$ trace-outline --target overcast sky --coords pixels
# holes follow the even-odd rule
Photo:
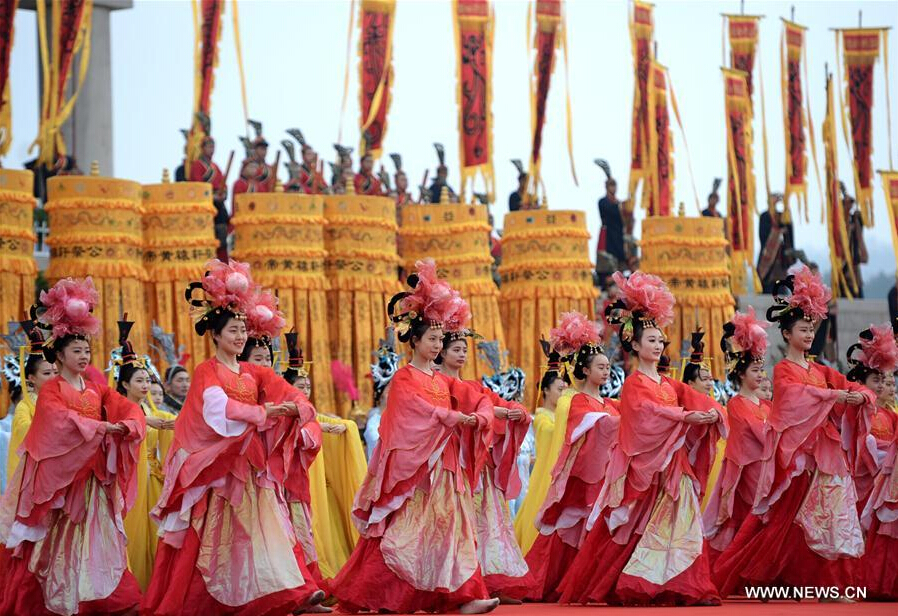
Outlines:
[[[575,186],[569,170],[565,138],[563,65],[559,57],[550,91],[543,147],[543,176],[552,209],[586,209],[594,243],[600,225],[595,202],[603,191],[603,174],[591,161],[598,156],[608,159],[625,193],[629,157],[633,71],[625,1],[569,0],[567,4],[575,159],[580,187]],[[247,80],[249,116],[262,121],[270,143],[280,142],[286,128],[296,127],[329,160],[339,131],[350,2],[338,0],[298,1],[242,0],[239,5],[241,43]],[[112,19],[115,175],[145,183],[158,182],[163,167],[176,167],[184,144],[179,129],[189,125],[192,103],[192,16],[189,2],[137,0],[133,9],[115,12]],[[395,76],[384,152],[401,152],[413,186],[418,184],[425,168],[435,165],[434,141],[446,145],[451,184],[458,186],[456,63],[450,2],[446,0],[398,0],[393,52]],[[714,177],[726,177],[726,152],[722,78],[722,13],[739,12],[739,2],[659,0],[655,12],[658,59],[669,68],[690,149],[700,199],[704,202]],[[862,9],[864,26],[898,26],[896,2],[807,1],[790,2],[746,2],[745,13],[765,15],[760,32],[772,188],[782,191],[785,173],[779,55],[782,18],[795,6],[795,21],[808,27],[809,90],[819,156],[824,155],[819,133],[825,109],[824,63],[835,69],[834,27],[855,27]],[[492,206],[499,226],[507,209],[507,196],[517,184],[510,158],[527,159],[529,139],[528,77],[533,64],[526,39],[527,1],[497,0],[493,80],[493,105],[497,203]],[[37,44],[34,12],[18,10],[11,70],[14,142],[5,166],[18,166],[37,132]],[[241,153],[237,136],[245,132],[229,2],[212,100],[212,123],[222,167],[231,148]],[[811,222],[797,224],[797,243],[827,270],[828,253],[816,182],[810,175]],[[889,167],[883,61],[874,70],[874,170]],[[866,231],[872,259],[866,275],[896,269],[888,225]],[[349,98],[343,120],[343,142],[358,146],[357,27],[351,59]],[[681,135],[676,128],[676,197],[694,215],[694,201]],[[898,139],[898,92],[895,81],[898,46],[894,29],[889,39],[893,138]],[[764,191],[759,112],[756,119],[755,158],[759,198]],[[839,128],[841,176],[851,185],[848,153]],[[887,218],[879,176],[874,189],[877,220]],[[898,141],[891,147],[898,167]]]

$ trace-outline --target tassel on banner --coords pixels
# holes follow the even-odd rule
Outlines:
[[[19,0],[0,0],[0,157],[4,156],[9,151],[12,140],[11,95],[9,79],[11,50],[14,40],[14,22]]]
[[[39,163],[52,168],[58,156],[66,154],[66,145],[62,139],[61,128],[71,115],[85,79],[89,63],[93,0],[57,0],[51,3],[51,26],[49,36],[46,27],[46,0],[37,0],[38,33],[44,84],[41,118],[38,136],[29,150],[37,146],[39,150]],[[81,54],[75,91],[69,99],[64,98],[73,62],[76,54]]]
[[[654,22],[653,13],[654,5],[636,0],[631,6],[630,25],[630,32],[634,66],[634,87],[631,138],[631,153],[630,174],[628,192],[631,208],[636,191],[646,175],[649,164],[648,141],[649,130],[648,95],[648,79],[651,63],[654,59],[653,46]]]
[[[565,81],[565,115],[567,148],[571,172],[575,185],[579,185],[577,177],[573,153],[572,109],[570,91],[567,32],[564,1],[560,0],[534,0],[533,4],[537,27],[536,33],[533,37],[532,49],[535,54],[534,71],[531,78],[531,154],[529,166],[529,173],[531,184],[531,193],[536,194],[539,188],[543,188],[543,201],[545,194],[541,176],[541,160],[542,132],[545,124],[547,99],[555,63],[555,55],[559,47],[563,53]],[[528,13],[528,32],[530,28],[530,13]]]
[[[362,0],[360,5],[359,74],[360,131],[361,138],[360,155],[370,151],[375,159],[380,158],[387,127],[387,117],[391,101],[391,87],[393,79],[392,54],[396,0]]]
[[[898,268],[898,171],[891,170],[887,171],[878,171],[882,179],[887,211],[896,262],[896,268]]]
[[[857,290],[842,202],[838,169],[838,155],[835,122],[835,109],[831,75],[827,75],[826,94],[826,113],[822,128],[822,136],[824,148],[825,166],[827,229],[830,250],[831,272],[831,286],[835,297],[852,298]]]
[[[673,143],[670,121],[668,93],[668,81],[667,68],[653,60],[650,66],[648,97],[649,131],[649,149],[648,172],[644,177],[648,180],[642,191],[642,203],[647,216],[669,216],[673,214],[674,192],[673,180],[674,176]]]
[[[465,202],[469,183],[472,187],[478,172],[483,178],[489,202],[494,201],[495,187],[493,160],[492,71],[494,24],[494,16],[491,2],[487,0],[453,0],[453,8],[457,64],[457,77],[456,100],[458,107],[460,171],[461,178],[459,195],[460,201]]]
[[[202,152],[202,145],[210,129],[209,122],[211,107],[211,95],[214,88],[214,74],[219,62],[219,46],[222,29],[222,18],[224,11],[224,0],[197,0],[192,3],[194,11],[195,38],[194,69],[194,110],[190,132],[188,136],[186,169],[191,169],[193,162],[199,158]]]

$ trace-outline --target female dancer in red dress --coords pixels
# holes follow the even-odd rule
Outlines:
[[[526,409],[519,402],[504,399],[480,381],[462,381],[456,395],[460,408],[474,408],[481,397],[485,396],[491,406],[490,423],[491,427],[486,445],[487,455],[481,471],[475,479],[473,494],[478,559],[483,577],[491,597],[498,597],[503,604],[519,604],[526,591],[534,583],[515,537],[508,502],[516,497],[522,486],[516,459],[532,419]],[[445,331],[442,349],[437,359],[441,373],[451,378],[460,379],[460,371],[467,361],[468,346],[467,337],[477,335],[467,329]],[[497,371],[501,369],[501,360],[496,343],[480,343],[487,345],[489,359]],[[523,374],[519,368],[512,368],[509,374],[498,373],[498,376],[518,377],[514,381],[523,381]]]
[[[610,376],[611,364],[602,347],[600,329],[582,313],[571,312],[562,314],[559,326],[551,331],[551,352],[573,365],[574,378],[583,384],[571,400],[564,434],[558,433],[563,444],[552,472],[552,481],[545,500],[535,520],[540,533],[526,557],[536,582],[525,597],[534,601],[557,601],[560,596],[557,587],[577,555],[583,536],[584,526],[602,487],[611,450],[617,441],[620,418],[618,402],[603,398],[599,391]]]
[[[872,490],[874,479],[878,474],[894,436],[898,415],[891,409],[880,406],[879,402],[885,389],[887,376],[891,377],[895,370],[898,362],[898,346],[891,326],[885,325],[874,326],[859,333],[859,342],[851,346],[847,353],[847,361],[851,367],[845,378],[852,382],[862,384],[876,396],[877,405],[874,414],[870,419],[869,436],[866,441],[860,444],[854,462],[854,478],[858,499],[858,513],[862,512]]]
[[[813,343],[816,322],[826,317],[830,291],[804,264],[790,270],[787,279],[778,283],[773,305],[768,311],[767,320],[778,323],[787,348],[786,358],[774,367],[774,399],[767,419],[775,441],[774,455],[764,463],[752,514],[747,517],[731,542],[715,563],[714,578],[723,596],[742,591],[745,586],[779,584],[795,586],[845,587],[858,584],[859,559],[865,548],[856,508],[856,492],[852,477],[854,437],[865,441],[862,427],[872,414],[874,397],[865,387],[854,384],[834,370],[809,361],[805,356]]]
[[[254,286],[246,263],[212,261],[202,281],[189,285],[187,299],[200,313],[195,329],[199,335],[210,334],[215,346],[215,356],[197,366],[184,405],[176,423],[174,439],[165,466],[165,481],[159,502],[152,513],[159,526],[160,539],[153,576],[141,611],[154,615],[259,614],[286,613],[318,604],[324,597],[306,566],[304,554],[291,525],[283,489],[296,477],[302,477],[310,462],[305,448],[308,422],[313,421],[316,412],[305,396],[269,369],[237,361],[247,340],[245,314],[253,308]],[[192,297],[198,289],[206,296],[202,300]]]
[[[764,360],[768,344],[766,325],[756,319],[754,308],[750,307],[747,313],[736,313],[731,321],[724,326],[724,334],[720,346],[729,367],[728,377],[740,391],[727,403],[727,418],[730,431],[718,480],[713,488],[708,505],[703,514],[703,524],[709,547],[709,556],[712,568],[717,557],[730,543],[746,517],[750,514],[757,493],[763,462],[773,455],[773,434],[767,422],[771,403],[761,397],[759,391],[764,375]]]
[[[316,418],[312,418],[303,425],[300,449],[304,464],[298,471],[287,476],[284,491],[296,537],[300,544],[305,558],[305,563],[317,585],[324,589],[324,580],[319,567],[312,528],[311,500],[308,467],[314,462],[322,447],[322,429]],[[246,314],[247,340],[239,359],[253,365],[271,368],[273,364],[272,341],[279,337],[285,325],[284,314],[277,308],[278,300],[270,291],[258,289],[254,295],[253,306]],[[287,334],[294,345],[287,343],[288,354],[295,352],[298,338],[297,333]],[[313,611],[320,611],[322,606],[316,606]],[[293,385],[288,378],[288,384]]]
[[[399,612],[460,610],[464,613],[482,613],[495,608],[499,599],[490,599],[478,562],[475,524],[471,491],[484,456],[492,409],[486,397],[481,397],[473,414],[452,409],[452,397],[460,394],[462,383],[434,371],[433,362],[442,350],[443,326],[465,304],[454,290],[437,278],[435,264],[430,260],[417,263],[418,272],[408,278],[413,291],[396,295],[388,306],[400,341],[409,343],[414,354],[410,363],[397,371],[391,383],[391,393],[379,427],[380,439],[369,463],[369,471],[356,498],[352,514],[361,537],[347,563],[331,584],[342,609]]]
[[[0,613],[20,615],[125,613],[136,608],[140,601],[139,584],[128,569],[123,518],[137,497],[136,463],[146,427],[141,409],[110,388],[82,378],[91,357],[89,338],[100,331],[99,321],[91,314],[100,298],[89,277],[84,280],[63,279],[39,297],[43,313],[37,317],[38,307],[32,307],[32,320],[52,332],[43,349],[47,361],[58,364],[61,373],[43,385],[39,393],[33,422],[23,443],[21,460],[0,505],[0,537],[5,547],[0,553]]]
[[[577,556],[559,588],[562,603],[604,602],[634,604],[719,604],[718,592],[711,582],[703,536],[699,506],[719,435],[726,432],[722,408],[708,397],[682,383],[657,374],[657,363],[663,350],[664,336],[660,328],[672,323],[674,299],[664,283],[656,277],[636,272],[626,279],[618,272],[613,277],[622,292],[622,299],[607,308],[608,322],[621,324],[620,337],[624,350],[638,356],[638,369],[626,378],[621,395],[619,439],[606,471],[604,485],[587,522],[587,533]]]

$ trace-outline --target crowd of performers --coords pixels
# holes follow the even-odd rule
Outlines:
[[[548,362],[539,382],[540,406],[533,414],[518,402],[525,378],[518,368],[505,370],[497,347],[471,332],[469,304],[424,260],[389,304],[392,331],[409,352],[404,366],[392,340],[384,341],[371,368],[377,398],[362,437],[355,423],[316,412],[296,332],[285,333],[286,361],[279,362],[273,349],[285,325],[273,293],[256,285],[246,264],[216,261],[185,293],[198,335],[211,337],[216,352],[192,372],[170,367],[163,381],[148,357],[134,353],[127,316],[118,323],[120,342],[106,377],[90,367],[92,338],[101,328],[91,311],[100,299],[90,280],[63,279],[43,294],[21,326],[27,338],[20,356],[21,399],[14,412],[7,481],[0,508],[0,614],[268,614],[341,611],[484,613],[503,603],[526,601],[622,605],[712,605],[757,586],[867,587],[868,598],[898,599],[898,495],[895,387],[898,347],[891,325],[871,326],[848,351],[849,372],[845,376],[808,358],[817,323],[825,317],[830,291],[806,266],[795,267],[779,284],[766,320],[778,326],[787,354],[766,379],[767,324],[749,308],[726,324],[720,345],[735,393],[724,406],[715,399],[699,333],[682,381],[671,378],[663,329],[673,321],[674,298],[660,278],[638,272],[612,276],[620,294],[603,312],[607,328],[576,312],[566,313],[542,345]],[[608,394],[613,358],[606,345],[615,336],[634,367],[612,399]],[[478,381],[461,380],[459,373],[475,346],[489,358],[497,373]]]

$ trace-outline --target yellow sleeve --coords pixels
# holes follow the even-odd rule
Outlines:
[[[515,519],[515,535],[525,556],[537,538],[538,531],[535,525],[536,516],[542,506],[551,483],[551,475],[564,441],[568,414],[572,397],[578,392],[572,388],[568,388],[559,400],[556,408],[554,422],[550,417],[539,416],[535,419],[536,459],[531,475],[528,491]]]
[[[12,423],[11,433],[8,452],[7,469],[7,481],[11,480],[18,466],[19,458],[17,451],[22,444],[32,422],[35,408],[29,396],[26,394],[16,407]]]
[[[328,502],[332,525],[331,530],[333,539],[337,545],[335,557],[338,561],[330,563],[338,570],[344,565],[358,540],[358,534],[351,517],[352,505],[356,494],[367,471],[367,462],[357,424],[352,420],[327,416],[318,414],[319,423],[342,425],[347,429],[342,434],[322,433],[322,453],[328,462],[325,469]]]
[[[157,430],[158,437],[157,446],[160,464],[164,466],[168,453],[174,437],[174,430]],[[153,406],[151,411],[154,416],[165,420],[175,420],[177,416],[169,412],[161,410]]]
[[[726,440],[721,438],[717,441],[716,446],[715,457],[707,480],[705,493],[701,505],[701,511],[704,512],[709,501],[721,471],[726,447]]]

